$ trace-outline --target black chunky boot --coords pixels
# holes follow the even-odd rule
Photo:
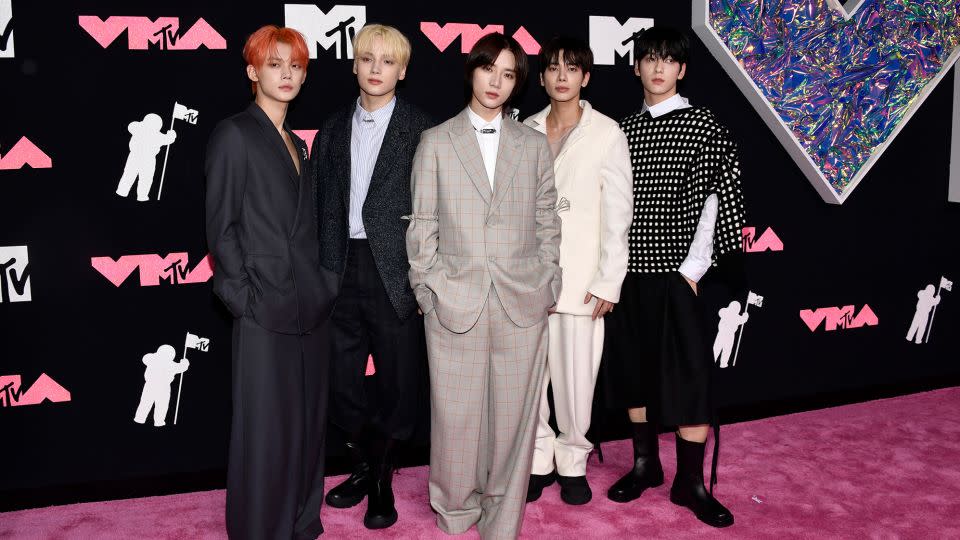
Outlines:
[[[664,474],[659,458],[659,452],[656,426],[651,422],[636,423],[632,423],[633,431],[634,468],[610,487],[607,493],[608,498],[615,502],[626,503],[638,499],[646,488],[658,487],[664,483]]]
[[[528,490],[526,498],[526,502],[533,502],[539,499],[542,494],[543,489],[553,484],[556,481],[557,475],[555,470],[545,475],[531,474],[528,484]]]
[[[346,444],[347,452],[353,464],[353,473],[345,480],[328,492],[325,499],[328,505],[335,508],[348,508],[359,504],[367,494],[372,478],[372,472],[365,453],[359,442],[359,438],[354,438]]]
[[[671,489],[670,500],[675,504],[686,507],[693,511],[699,520],[713,527],[726,527],[735,523],[731,512],[715,499],[706,489],[704,485],[703,468],[705,448],[707,444],[687,441],[676,435],[677,452],[677,473]]]
[[[393,452],[396,441],[388,438],[383,445],[383,449],[376,467],[376,475],[369,485],[367,510],[364,516],[364,526],[369,529],[383,529],[392,526],[398,520],[398,514],[395,507],[395,500],[392,488],[392,479],[395,468]]]

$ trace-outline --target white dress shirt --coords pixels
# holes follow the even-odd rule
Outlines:
[[[494,190],[494,179],[502,122],[502,115],[498,114],[493,120],[489,122],[483,119],[468,107],[468,113],[471,123],[474,127],[481,154],[492,191]],[[481,133],[485,129],[491,129],[496,130],[492,133]]]
[[[350,239],[366,239],[366,235],[362,217],[362,210],[369,188],[385,134],[396,104],[396,96],[389,103],[373,112],[366,111],[358,98],[352,119],[351,138],[351,177],[348,215],[349,235]]]
[[[694,282],[699,282],[710,267],[712,261],[714,232],[718,211],[718,199],[716,194],[710,194],[705,201],[694,237],[691,243],[688,254],[679,268],[680,273]],[[653,119],[672,111],[690,107],[688,100],[676,93],[671,97],[651,107],[644,103],[640,113],[649,112]]]

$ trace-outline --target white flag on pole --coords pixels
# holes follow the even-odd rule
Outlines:
[[[185,343],[185,347],[199,350],[205,352],[209,351],[209,346],[210,340],[207,338],[203,338],[198,336],[191,333],[187,333]]]
[[[940,288],[948,291],[952,291],[952,287],[953,283],[952,281],[948,280],[944,277],[941,277],[940,286]]]
[[[758,307],[762,307],[763,305],[764,297],[756,294],[754,292],[750,291],[748,295],[747,303],[754,305]]]
[[[175,101],[173,116],[175,119],[179,119],[195,125],[197,122],[199,112],[197,110],[191,109]]]

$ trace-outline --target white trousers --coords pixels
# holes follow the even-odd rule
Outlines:
[[[593,321],[590,316],[556,313],[548,316],[549,334],[547,364],[542,387],[532,473],[542,475],[556,470],[562,476],[585,476],[587,458],[594,445],[585,436],[590,426],[593,395],[603,348],[604,330],[603,317]],[[550,412],[547,397],[547,387],[552,382],[554,404],[559,434],[555,434],[548,423]]]

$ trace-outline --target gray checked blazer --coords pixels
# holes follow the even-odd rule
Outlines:
[[[467,332],[478,320],[492,284],[510,319],[519,327],[529,327],[544,319],[547,310],[557,302],[561,287],[561,271],[559,265],[560,221],[556,211],[557,194],[554,184],[553,158],[544,135],[510,118],[503,118],[492,193],[473,126],[465,108],[460,114],[440,125],[424,131],[414,158],[411,181],[413,213],[406,234],[410,284],[425,315],[435,309],[440,323],[451,332]]]

